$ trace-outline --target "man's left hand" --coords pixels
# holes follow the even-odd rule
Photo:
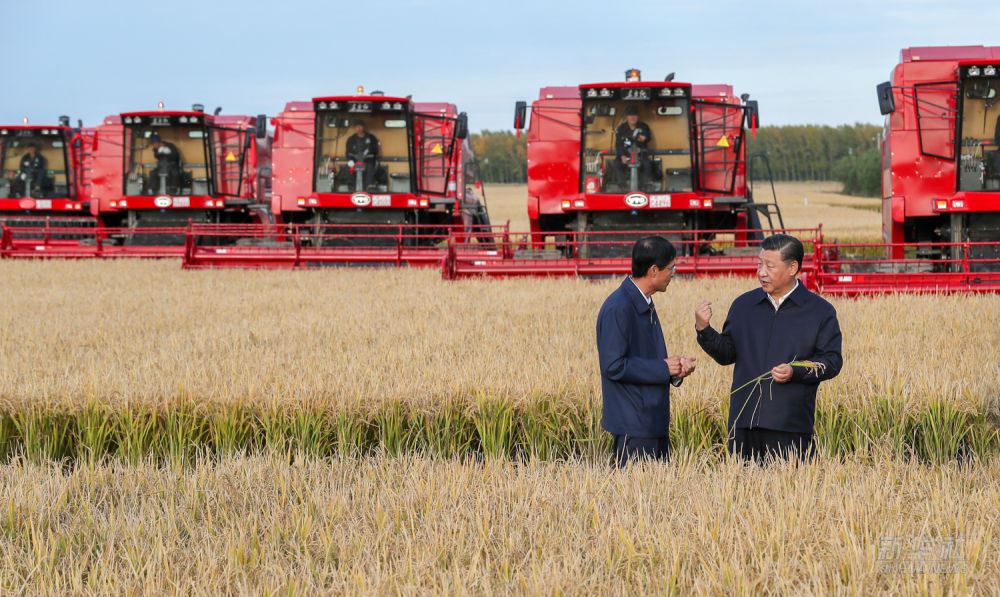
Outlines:
[[[647,138],[645,135],[639,135],[637,139],[639,143],[643,143],[646,142]]]
[[[681,372],[678,377],[684,378],[688,376],[695,371],[697,357],[686,358],[688,357],[681,357]]]
[[[787,364],[783,364],[772,368],[771,372],[773,381],[780,383],[786,383],[791,379],[793,370],[791,366]]]

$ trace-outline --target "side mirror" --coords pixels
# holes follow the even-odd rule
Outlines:
[[[746,103],[746,112],[749,124],[751,128],[760,127],[759,109],[758,100],[748,100]]]
[[[458,115],[455,126],[455,136],[459,139],[466,139],[469,133],[467,113],[463,112]]]
[[[267,131],[267,119],[265,114],[259,114],[256,119],[256,128],[255,133],[257,138],[261,139],[266,137]]]
[[[244,136],[244,152],[249,151],[253,144],[253,137],[248,134]],[[257,138],[260,138],[259,133]]]
[[[523,101],[516,101],[515,104],[514,129],[519,130],[525,128],[527,111],[527,102]]]
[[[895,110],[895,106],[891,83],[887,81],[877,85],[876,90],[880,112],[883,115],[887,115],[893,113]]]

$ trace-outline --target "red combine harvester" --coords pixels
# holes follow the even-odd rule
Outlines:
[[[855,294],[863,292],[936,291],[1000,292],[1000,70],[1000,47],[965,46],[905,48],[890,80],[877,86],[880,111],[886,116],[882,144],[882,204],[884,244],[840,244],[821,256],[816,278],[822,290],[830,294]]]
[[[506,247],[496,259],[467,258],[458,247],[454,252],[451,276],[476,275],[538,275],[627,272],[630,247],[640,231],[667,235],[682,248],[680,271],[733,273],[755,269],[756,258],[747,242],[760,238],[762,216],[773,230],[773,215],[783,227],[776,202],[756,203],[748,186],[747,128],[754,132],[759,123],[758,105],[746,95],[737,98],[729,85],[695,85],[673,81],[672,74],[663,82],[643,82],[637,69],[628,69],[625,82],[585,84],[577,87],[545,87],[533,105],[527,141],[528,181],[528,209],[531,231],[530,248]],[[514,128],[520,130],[527,124],[527,102],[516,102]]]
[[[100,244],[125,246],[123,253],[156,254],[156,249],[127,250],[129,246],[163,248],[163,254],[182,255],[188,222],[212,224],[270,224],[266,193],[270,154],[265,118],[233,115],[205,114],[202,106],[194,105],[190,111],[167,111],[160,103],[159,110],[127,113],[107,117],[97,129],[92,160],[91,210],[102,226]]]
[[[184,267],[250,266],[287,267],[334,264],[438,265],[446,254],[448,238],[456,230],[467,231],[484,241],[491,231],[485,206],[466,182],[472,158],[466,114],[458,112],[452,103],[413,103],[409,97],[392,97],[376,92],[364,95],[361,87],[356,95],[319,97],[309,102],[291,102],[272,121],[274,128],[272,212],[280,224],[280,231],[243,231],[274,239],[250,249],[237,248],[220,251],[191,242]],[[213,235],[217,231],[202,229],[195,234]]]
[[[76,225],[94,221],[89,212],[87,192],[83,185],[83,155],[89,151],[94,129],[70,128],[69,118],[63,115],[58,126],[41,126],[25,124],[14,126],[0,126],[0,220],[6,225],[19,225],[28,226],[62,224]]]

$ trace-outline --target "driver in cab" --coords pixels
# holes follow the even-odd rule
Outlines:
[[[366,127],[363,120],[358,119],[353,121],[354,133],[346,142],[346,152],[351,173],[353,174],[357,165],[363,165],[363,184],[365,189],[369,188],[374,182],[379,151],[379,141],[374,135],[366,131]]]
[[[154,194],[169,192],[165,189],[161,189],[161,175],[165,175],[165,186],[169,188],[175,188],[179,185],[180,179],[181,157],[178,148],[172,143],[163,141],[158,134],[153,134],[150,138],[153,154],[158,165],[150,172],[149,179],[150,192]]]
[[[640,120],[638,106],[632,104],[626,108],[626,121],[619,126],[616,131],[616,152],[618,159],[619,172],[623,180],[629,180],[631,167],[638,167],[639,182],[640,188],[644,188],[650,179],[651,169],[651,164],[648,153],[648,146],[652,136],[648,125]]]

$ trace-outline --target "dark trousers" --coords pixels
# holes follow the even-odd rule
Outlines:
[[[765,429],[761,428],[743,429],[738,428],[733,430],[732,436],[728,443],[729,454],[741,457],[745,460],[763,463],[769,460],[783,459],[808,460],[815,456],[815,447],[813,443],[813,435],[809,433],[797,433]]]
[[[631,462],[639,460],[669,460],[670,446],[669,437],[653,438],[645,438],[615,434],[613,446],[616,465],[620,468],[624,467]]]

